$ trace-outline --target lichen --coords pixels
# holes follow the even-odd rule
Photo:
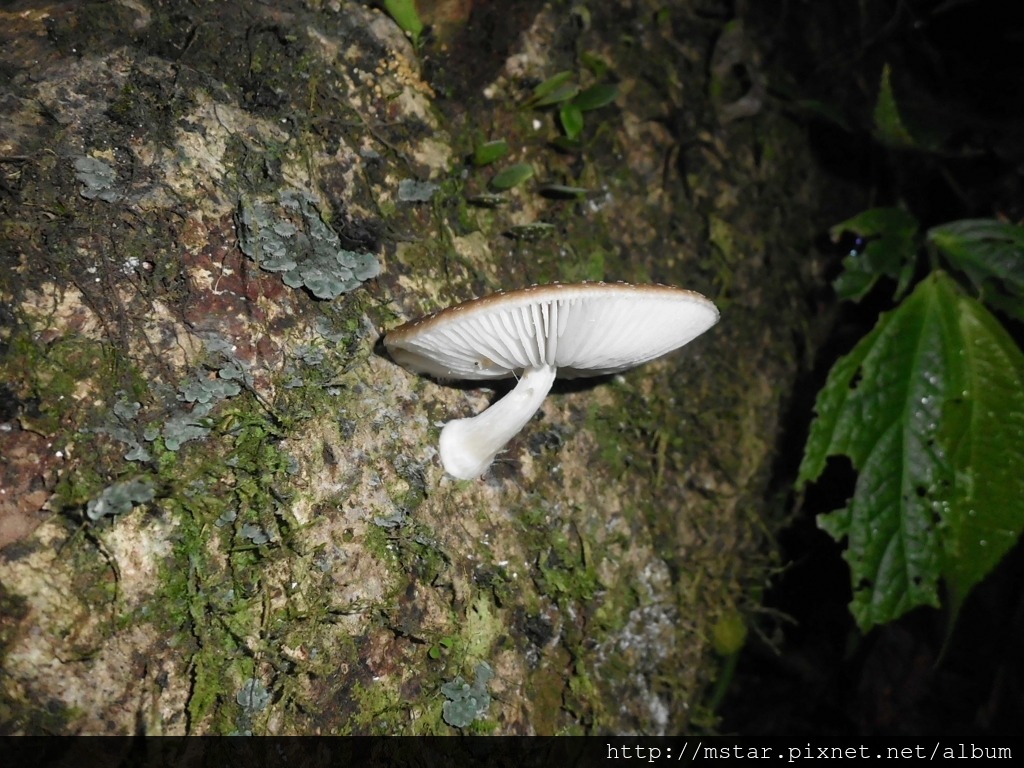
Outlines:
[[[443,705],[443,717],[446,723],[457,728],[465,728],[473,722],[486,716],[491,704],[491,698],[486,687],[494,676],[494,672],[486,662],[480,662],[475,669],[475,679],[471,685],[460,676],[441,686],[441,691],[447,700]]]
[[[93,521],[98,521],[105,517],[115,517],[127,513],[136,506],[153,501],[155,493],[151,482],[143,478],[137,478],[132,480],[116,483],[106,488],[98,498],[89,501],[86,506],[86,516]]]
[[[90,156],[76,158],[74,165],[77,179],[83,184],[80,193],[86,199],[97,199],[107,202],[115,202],[121,195],[117,185],[117,176],[115,171],[108,163]]]
[[[277,204],[273,206],[265,202],[241,203],[239,210],[239,244],[243,252],[266,271],[280,273],[285,284],[293,288],[304,287],[319,299],[333,299],[352,290],[380,273],[380,264],[373,254],[352,252],[341,247],[339,237],[325,222],[317,209],[318,201],[312,194],[295,190],[286,190],[280,193]]]

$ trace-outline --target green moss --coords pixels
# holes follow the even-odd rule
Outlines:
[[[388,529],[380,526],[367,527],[365,536],[360,543],[370,555],[382,562],[396,566],[400,563],[396,549],[393,545],[393,536]]]
[[[31,330],[23,329],[13,335],[0,366],[0,376],[23,404],[22,418],[26,425],[43,434],[55,435],[69,424],[80,420],[85,409],[89,407],[89,390],[102,391],[102,386],[117,375],[119,360],[110,346],[78,337],[66,337],[44,346],[33,339]]]
[[[352,689],[352,696],[356,704],[352,718],[346,725],[340,735],[393,735],[407,732],[408,726],[410,705],[389,680],[359,682]],[[437,705],[439,710],[441,704],[438,700]]]
[[[460,634],[463,640],[467,659],[476,662],[485,661],[491,657],[494,643],[504,630],[504,614],[498,611],[490,597],[485,593],[478,593],[466,613]]]
[[[243,680],[254,677],[253,653],[272,658],[279,653],[267,633],[287,622],[267,613],[269,591],[275,582],[267,580],[276,560],[289,545],[293,527],[281,507],[288,481],[290,460],[277,444],[281,423],[251,396],[247,395],[234,399],[230,408],[221,412],[213,436],[173,454],[173,461],[157,462],[158,482],[164,493],[158,502],[164,515],[175,522],[172,552],[162,567],[157,600],[162,611],[137,614],[134,620],[151,622],[179,649],[192,682],[187,705],[188,729],[217,733],[228,733],[253,726],[252,717],[235,700]],[[246,524],[270,532],[269,538],[259,545],[244,535]],[[255,637],[269,644],[264,648],[251,648],[246,639]]]
[[[606,279],[608,271],[607,260],[608,253],[602,244],[593,241],[588,238],[571,248],[576,254],[575,258],[566,260],[560,276],[563,281],[569,282],[592,281],[601,281]]]
[[[156,143],[167,146],[174,145],[174,132],[178,122],[192,105],[190,97],[186,95],[187,91],[161,78],[162,72],[154,65],[152,69],[142,64],[133,68],[117,96],[111,104],[108,113],[124,130],[132,132],[143,131]]]
[[[568,680],[568,685],[564,695],[564,705],[567,711],[574,715],[575,720],[588,732],[600,724],[593,722],[595,702],[600,702],[600,692],[596,687],[591,679],[586,667],[581,663],[577,662],[574,666],[572,673]]]
[[[83,714],[75,708],[68,707],[58,700],[51,700],[43,703],[35,702],[28,702],[10,695],[5,685],[0,691],[0,735],[54,736],[68,734],[69,728]]]
[[[574,603],[591,601],[598,586],[596,573],[583,554],[582,539],[571,540],[560,530],[553,530],[546,536],[547,546],[538,559],[538,585],[544,593],[558,599]]]
[[[535,596],[532,591],[524,594],[517,580],[511,577],[506,566],[492,564],[478,568],[475,577],[476,584],[483,590],[489,591],[492,598],[497,606],[510,606],[514,604],[523,604],[525,609],[529,612],[536,612]],[[481,559],[485,559],[488,553],[485,551],[481,553]]]
[[[100,474],[99,470],[95,465],[83,464],[78,471],[64,474],[60,478],[55,489],[55,499],[52,505],[56,510],[72,512],[84,508],[89,500],[98,497],[107,484],[105,476]],[[83,449],[88,449],[89,440],[81,440]]]

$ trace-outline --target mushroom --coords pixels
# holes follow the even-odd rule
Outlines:
[[[715,324],[720,316],[713,302],[698,293],[669,286],[593,283],[569,284],[554,283],[494,294],[455,305],[389,331],[383,341],[392,359],[403,367],[444,380],[463,379],[486,380],[516,376],[519,381],[511,392],[477,416],[449,421],[440,435],[440,458],[446,471],[458,479],[473,479],[483,474],[499,452],[537,412],[557,375],[569,378],[617,373],[638,366],[683,346]]]

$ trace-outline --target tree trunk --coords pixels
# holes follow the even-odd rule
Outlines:
[[[2,348],[0,367],[0,560],[4,731],[18,733],[497,733],[673,733],[714,724],[709,695],[729,653],[737,651],[772,560],[770,486],[782,412],[802,358],[808,297],[816,282],[808,252],[821,190],[799,131],[767,102],[757,58],[740,25],[700,18],[687,3],[597,3],[587,11],[562,3],[420,3],[429,33],[414,45],[383,12],[353,2],[143,2],[14,3],[2,10]],[[484,409],[494,391],[418,378],[381,354],[380,334],[415,316],[485,293],[544,281],[666,282],[705,293],[723,312],[719,325],[678,353],[616,378],[560,385],[481,480],[447,478],[436,456],[440,424]],[[506,190],[490,184],[497,171],[528,162],[534,175]],[[510,152],[492,164],[472,161],[480,145],[503,138]],[[561,71],[564,90],[537,99],[534,88]]]

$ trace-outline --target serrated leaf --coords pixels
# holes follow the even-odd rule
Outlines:
[[[510,189],[520,184],[534,175],[534,168],[528,163],[520,163],[508,167],[498,173],[492,178],[490,183],[492,187],[497,190],[505,190]]]
[[[573,104],[569,103],[562,106],[559,111],[559,118],[567,139],[576,140],[582,132],[584,125],[584,118],[581,110]]]
[[[917,253],[917,240],[918,224],[915,218],[905,211],[895,208],[876,208],[867,210],[831,228],[830,233],[835,241],[845,232],[850,232],[865,239],[867,244],[861,253],[851,253],[843,259],[843,271],[834,282],[833,286],[839,299],[859,301],[872,289],[879,278],[884,276],[897,280],[896,299],[904,294],[912,277]]]
[[[938,605],[938,581],[943,577],[961,598],[995,565],[1024,529],[1024,410],[1024,356],[994,318],[943,272],[934,272],[894,311],[884,314],[875,328],[847,355],[835,364],[816,402],[816,413],[797,482],[798,488],[819,478],[829,456],[847,455],[858,473],[854,494],[845,508],[819,517],[819,526],[838,540],[846,539],[853,591],[852,612],[863,632],[921,605]]]
[[[891,67],[885,63],[881,77],[878,96],[873,115],[876,131],[879,138],[885,143],[898,148],[910,148],[918,145],[905,125],[896,102],[891,80]]]
[[[927,234],[928,241],[936,247],[953,267],[963,272],[977,287],[983,301],[1019,319],[1024,319],[1024,227],[987,219],[956,221],[930,229]]]
[[[611,103],[617,98],[618,92],[618,86],[614,84],[604,83],[600,83],[591,86],[583,90],[574,98],[572,103],[581,111],[589,111],[598,109]]]
[[[954,482],[948,493],[947,529],[943,533],[943,574],[957,603],[997,564],[1018,539],[1024,527],[1024,417],[1024,355],[1000,323],[978,301],[962,295],[958,299],[958,320],[963,342],[958,350],[964,386],[958,396],[947,399],[938,430],[939,440],[954,467]]]

